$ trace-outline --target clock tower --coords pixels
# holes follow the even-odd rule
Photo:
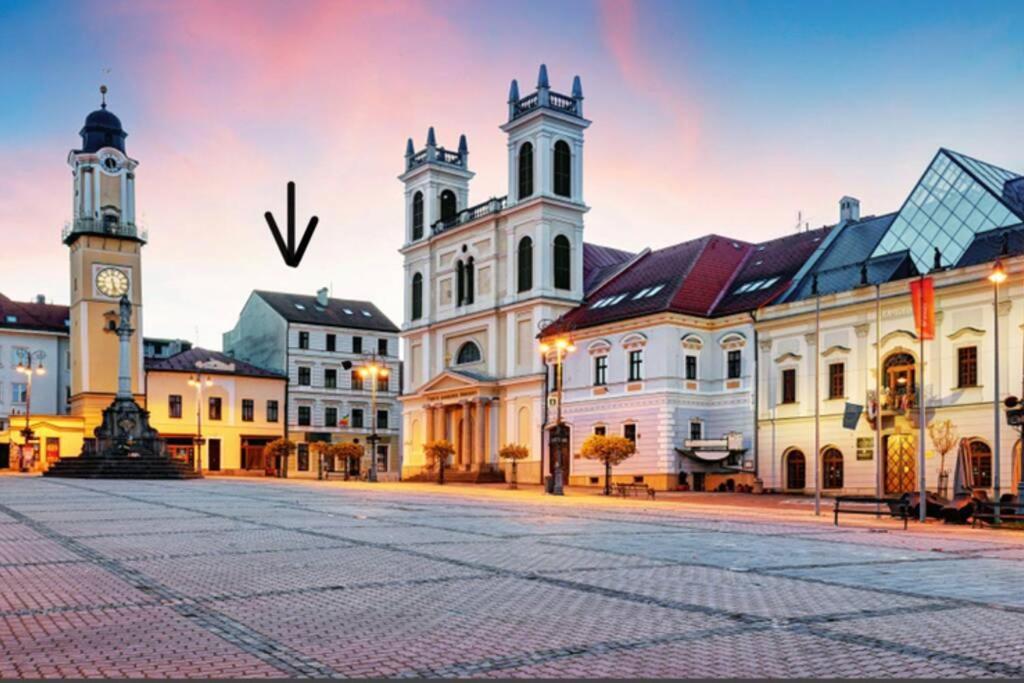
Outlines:
[[[62,233],[63,241],[70,251],[70,287],[71,413],[84,418],[87,435],[101,422],[103,409],[110,405],[118,391],[119,340],[117,333],[119,301],[124,294],[128,297],[137,330],[142,328],[141,249],[148,237],[135,223],[135,173],[138,162],[126,155],[125,140],[127,136],[118,117],[108,110],[105,100],[106,86],[101,86],[102,106],[88,115],[81,131],[81,147],[70,152],[67,159],[73,175],[73,217]],[[143,392],[142,332],[134,336],[131,351],[131,391],[141,401]]]

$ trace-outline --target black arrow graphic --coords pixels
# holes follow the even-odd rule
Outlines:
[[[284,240],[273,215],[270,211],[265,212],[265,218],[285,262],[289,266],[294,268],[299,266],[313,234],[318,224],[318,217],[314,216],[310,219],[298,247],[295,246],[295,182],[288,182],[287,187],[287,244]]]

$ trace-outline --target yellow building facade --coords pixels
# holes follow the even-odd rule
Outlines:
[[[284,414],[286,377],[234,359],[222,353],[199,348],[194,348],[164,359],[146,361],[145,386],[145,404],[150,413],[150,423],[165,441],[171,457],[194,463],[196,451],[200,451],[203,473],[245,474],[264,475],[269,468],[263,454],[264,445],[284,435]],[[196,448],[196,437],[201,435],[202,443]]]

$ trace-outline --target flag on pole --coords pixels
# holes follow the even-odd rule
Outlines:
[[[935,329],[935,319],[933,279],[929,277],[923,277],[910,281],[910,288],[913,304],[913,311],[917,335],[919,339],[926,340],[934,339]]]

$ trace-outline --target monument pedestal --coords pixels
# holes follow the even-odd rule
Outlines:
[[[45,472],[44,476],[82,478],[164,479],[184,479],[201,477],[188,463],[171,459],[166,452],[164,443],[157,431],[149,425],[149,413],[138,405],[131,397],[118,397],[104,410],[102,423],[94,431],[94,443],[88,442],[78,457],[62,458]]]

